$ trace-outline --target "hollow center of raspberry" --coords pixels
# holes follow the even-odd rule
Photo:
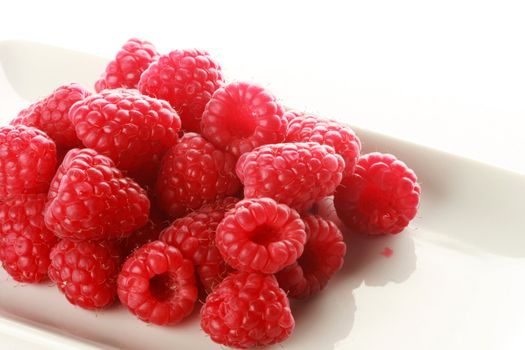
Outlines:
[[[261,225],[256,228],[251,234],[251,239],[254,243],[265,246],[273,242],[280,240],[280,235],[279,230],[266,225]]]
[[[256,116],[252,111],[247,108],[242,108],[233,111],[230,115],[227,126],[230,131],[241,137],[247,137],[252,135],[257,125]]]
[[[163,274],[157,275],[150,279],[150,292],[152,296],[156,299],[161,302],[171,299],[175,293],[176,285],[173,279],[168,272]]]
[[[301,266],[304,275],[310,274],[317,270],[323,263],[320,258],[314,251],[318,250],[311,246],[306,245],[303,253],[298,260],[298,264]]]

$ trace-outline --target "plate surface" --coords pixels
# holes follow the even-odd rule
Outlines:
[[[325,291],[309,301],[293,304],[297,330],[287,342],[271,348],[282,349],[406,349],[521,349],[525,348],[525,227],[525,176],[365,130],[356,128],[366,152],[378,150],[395,154],[417,172],[423,191],[421,206],[417,219],[400,235],[369,240],[348,236],[349,251],[343,269],[329,284]],[[199,328],[197,312],[180,325],[170,327],[155,327],[140,322],[120,306],[95,313],[72,307],[50,283],[36,286],[16,284],[0,270],[0,343],[2,348],[69,349],[123,348],[128,349],[218,349]],[[59,84],[74,81],[90,88],[106,64],[106,60],[86,54],[34,43],[10,41],[0,43],[0,123],[5,124],[30,102],[44,96]],[[388,258],[382,254],[385,248],[391,248],[394,254]]]

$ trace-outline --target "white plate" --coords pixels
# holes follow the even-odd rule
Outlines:
[[[296,330],[291,338],[275,349],[440,349],[525,349],[525,199],[525,176],[357,128],[366,152],[376,150],[394,153],[417,172],[423,191],[421,206],[417,219],[400,235],[373,239],[351,238],[346,263],[342,270],[329,284],[325,291],[309,301],[295,304]],[[179,325],[171,327],[158,327],[144,324],[119,306],[106,311],[94,313],[71,306],[51,284],[34,286],[17,284],[0,271],[0,348],[84,349],[101,348],[150,349],[220,349],[199,330],[197,313]],[[85,54],[39,44],[12,41],[0,43],[0,114],[3,125],[31,100],[44,96],[59,84],[74,81],[90,87],[104,67],[106,60]],[[386,246],[394,250],[390,258],[381,254]]]

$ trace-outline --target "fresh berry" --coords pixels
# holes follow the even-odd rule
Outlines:
[[[230,275],[208,296],[204,305],[201,310],[201,328],[210,336],[213,341],[226,346],[240,348],[248,348],[273,344],[281,342],[290,336],[295,326],[295,322],[289,306],[289,302],[285,293],[279,286],[274,276],[255,273],[239,272]]]
[[[205,50],[190,49],[192,50],[176,50],[162,56],[155,62],[151,64],[141,77],[138,86],[141,93],[168,101],[181,116],[183,130],[188,131],[200,132],[200,120],[205,107],[212,95],[223,83],[223,78],[220,66]]]
[[[232,155],[217,149],[200,135],[193,133],[187,133],[181,139],[179,143],[171,148],[163,158],[157,182],[156,193],[160,207],[169,215],[175,218],[184,216],[188,212],[199,208],[204,204],[213,202],[218,199],[237,194],[240,189],[240,183],[235,173],[235,160]]]
[[[123,257],[127,257],[137,249],[146,244],[159,239],[159,235],[163,229],[169,226],[170,222],[161,211],[152,207],[150,210],[150,214],[147,224],[133,232],[131,235],[122,239],[119,244]]]
[[[308,143],[286,143],[261,146],[253,151],[242,155],[239,159],[236,166],[236,172],[244,186],[244,192],[245,198],[252,198],[269,197],[300,211],[304,211],[310,208],[315,201],[332,194],[341,181],[344,165],[342,157],[335,153],[332,147],[310,142]]]
[[[243,271],[255,271],[265,273],[274,273],[295,262],[302,254],[306,238],[305,227],[297,212],[284,204],[280,204],[269,198],[260,198],[256,199],[246,199],[237,203],[234,209],[228,212],[217,228],[216,237],[216,246],[227,263],[235,269]]]
[[[297,115],[289,124],[287,129],[286,142],[315,142],[333,147],[336,153],[342,156],[345,162],[345,166],[344,177],[349,176],[353,173],[361,148],[361,143],[351,128],[343,125],[335,121],[323,119],[310,115]]]
[[[69,118],[68,114],[70,109],[73,104],[89,96],[91,93],[78,84],[74,83],[59,86],[47,97],[33,104],[19,113],[18,117],[11,121],[11,125],[24,125],[34,127],[46,133],[56,144],[57,148],[67,150],[72,148],[81,146],[81,142],[76,135],[75,130]]]
[[[0,199],[5,198],[11,195],[22,194],[41,193],[46,192],[54,173],[55,173],[57,160],[55,143],[43,132],[35,128],[22,125],[6,126],[0,127]]]
[[[110,241],[94,241],[74,242],[67,240],[61,240],[52,250],[50,255],[51,263],[49,267],[49,277],[54,282],[70,303],[86,309],[101,309],[109,306],[114,302],[116,295],[116,282],[120,261],[120,256],[116,245]]]
[[[45,222],[47,227],[60,237],[75,240],[88,240],[117,238],[128,236],[135,230],[147,223],[150,203],[145,191],[132,180],[123,176],[110,159],[90,149],[72,149],[66,156],[62,164],[59,168],[51,184],[45,212]]]
[[[137,88],[140,77],[143,72],[154,60],[158,58],[159,54],[153,44],[147,41],[134,38],[127,41],[118,52],[114,60],[110,61],[101,77],[95,84],[95,91],[99,92],[104,89],[127,88]]]
[[[342,267],[346,250],[346,246],[343,240],[342,234],[335,224],[318,216],[308,215],[302,218],[305,224],[307,237],[307,241],[304,247],[304,251],[300,258],[291,265],[276,274],[280,287],[287,292],[289,297],[298,298],[306,298],[322,290],[326,285],[331,277]]]
[[[159,100],[139,94],[136,90],[117,89],[102,91],[74,104],[70,110],[69,115],[78,136],[86,147],[92,148],[114,160],[120,170],[131,170],[139,168],[144,164],[155,159],[159,159],[166,150],[177,142],[180,126],[180,120],[177,114],[166,101]]]
[[[305,114],[306,113],[296,110],[288,110],[284,112],[283,117],[283,118],[287,120],[289,126],[293,119],[297,117],[304,116]]]
[[[387,234],[395,234],[401,232],[416,215],[421,191],[415,173],[393,155],[374,152],[360,157],[353,175],[344,179],[336,192],[334,201],[338,216],[348,227],[356,231],[372,235]]]
[[[179,322],[192,312],[198,293],[195,280],[193,264],[182,256],[178,249],[160,241],[155,241],[140,248],[131,255],[124,264],[118,278],[118,295],[121,301],[132,313],[145,322],[160,325]]]
[[[46,278],[49,264],[49,254],[51,249],[57,241],[53,233],[45,227],[43,215],[43,211],[46,200],[46,194],[37,194],[33,195],[16,195],[0,202],[0,259],[3,263],[4,268],[16,281],[34,283],[38,282]]]
[[[203,136],[218,147],[231,153],[237,157],[244,153],[248,152],[261,145],[281,142],[285,139],[287,123],[283,116],[283,108],[273,95],[261,86],[244,82],[234,82],[219,89],[214,93],[203,114],[201,124]]]
[[[207,290],[211,290],[229,271],[225,263],[223,258],[215,246],[215,236],[217,227],[224,217],[225,213],[234,207],[238,199],[233,197],[228,197],[211,204],[205,205],[196,211],[190,213],[186,216],[176,220],[161,233],[160,239],[165,242],[179,249],[185,258],[191,260],[197,267],[197,271],[203,285]]]

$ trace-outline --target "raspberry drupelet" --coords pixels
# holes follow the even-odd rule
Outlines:
[[[335,193],[334,201],[338,216],[348,227],[356,231],[372,235],[389,234],[395,234],[401,232],[416,215],[421,191],[415,173],[393,155],[374,152],[360,157],[357,164],[355,172],[352,176],[345,178]]]

